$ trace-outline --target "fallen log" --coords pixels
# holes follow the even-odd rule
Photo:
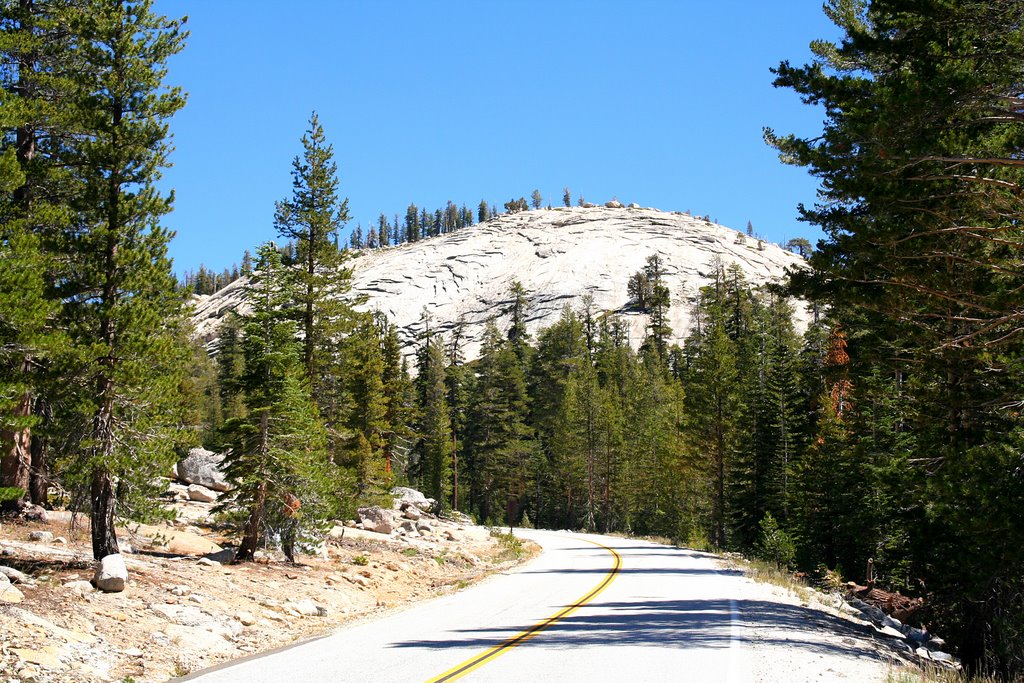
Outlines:
[[[892,617],[904,623],[923,607],[924,599],[920,597],[912,598],[903,595],[898,592],[891,592],[875,587],[872,582],[865,586],[859,585],[851,581],[846,584],[848,594],[876,607]]]

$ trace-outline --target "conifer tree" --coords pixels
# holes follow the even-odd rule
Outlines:
[[[424,491],[447,509],[451,504],[450,495],[452,490],[451,427],[448,403],[445,367],[445,354],[440,336],[431,333],[429,327],[417,356],[417,376],[416,381],[419,404],[419,434],[421,442],[421,480]]]
[[[348,200],[338,197],[337,165],[334,160],[333,146],[328,143],[316,112],[311,115],[308,129],[302,138],[303,154],[292,161],[292,197],[276,203],[274,221],[281,238],[295,241],[300,267],[291,272],[297,281],[296,300],[300,307],[304,367],[315,393],[318,397],[321,377],[330,361],[337,338],[351,326],[351,312],[345,299],[350,287],[350,271],[345,265],[347,255],[337,245],[338,234],[348,219]]]
[[[67,172],[67,144],[80,129],[69,101],[74,85],[71,75],[79,55],[67,27],[76,9],[62,4],[19,2],[6,5],[0,17],[0,124],[3,135],[0,145],[0,259],[4,264],[0,282],[0,488],[21,490],[20,496],[10,497],[6,505],[17,507],[32,488],[42,488],[44,496],[33,495],[34,502],[45,503],[45,485],[32,486],[33,477],[39,482],[46,477],[42,461],[32,464],[33,452],[42,453],[41,418],[50,413],[44,387],[51,378],[48,372],[63,343],[55,317],[61,305],[52,284],[63,279],[60,272],[69,259],[59,257],[62,250],[60,236],[73,218],[65,206],[78,192],[78,180]]]
[[[536,210],[540,208],[543,202],[543,198],[539,190],[540,189],[534,189],[531,195],[531,204],[534,210]]]
[[[253,312],[243,318],[244,373],[239,381],[245,394],[247,415],[229,420],[225,427],[231,447],[225,462],[225,473],[237,486],[221,500],[220,508],[241,507],[246,515],[235,561],[249,561],[266,535],[280,533],[290,560],[301,520],[305,529],[315,528],[325,515],[329,464],[326,455],[327,436],[305,379],[295,325],[284,308],[294,296],[277,251],[271,242],[258,249],[257,271],[248,286]]]
[[[572,205],[571,194],[569,188],[565,187],[563,190],[563,195],[562,199],[564,207],[571,207]]]
[[[155,15],[148,0],[84,7],[73,21],[82,61],[75,75],[73,106],[88,124],[89,142],[73,148],[70,161],[84,188],[75,205],[78,226],[65,235],[76,266],[60,289],[72,342],[71,389],[76,395],[74,413],[65,416],[67,433],[80,437],[75,471],[90,485],[93,552],[96,559],[118,552],[113,520],[119,510],[127,512],[152,500],[148,493],[155,473],[167,471],[180,418],[179,387],[188,348],[179,346],[182,309],[166,250],[171,233],[159,225],[159,218],[170,210],[170,200],[154,189],[161,168],[168,165],[167,119],[185,104],[181,90],[164,85],[165,61],[184,46],[182,22]]]

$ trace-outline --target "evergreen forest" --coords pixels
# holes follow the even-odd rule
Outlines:
[[[174,276],[167,248],[174,235],[160,224],[173,202],[155,186],[171,159],[170,119],[187,102],[184,90],[165,81],[167,60],[186,46],[185,24],[154,13],[152,0],[5,0],[0,11],[0,503],[12,514],[29,503],[67,506],[90,515],[94,557],[117,553],[116,520],[147,520],[164,514],[154,482],[194,445],[226,452],[227,475],[238,485],[221,503],[221,518],[243,562],[270,541],[291,558],[316,543],[330,522],[387,499],[393,485],[409,485],[482,523],[660,536],[691,547],[764,556],[787,570],[861,580],[870,560],[878,585],[925,599],[925,620],[954,643],[967,666],[1008,678],[1024,674],[1024,291],[1024,2],[1020,0],[829,0],[824,9],[845,35],[837,43],[814,42],[814,63],[773,68],[775,85],[825,109],[824,129],[809,137],[764,130],[783,162],[803,167],[822,182],[818,203],[798,208],[802,219],[825,233],[818,245],[792,240],[811,265],[778,285],[754,287],[738,267],[719,262],[694,301],[672,301],[656,256],[628,282],[631,305],[650,321],[641,347],[629,346],[624,321],[585,302],[547,329],[527,331],[530,292],[513,283],[505,310],[488,325],[480,357],[465,359],[461,332],[437,333],[428,317],[413,356],[406,356],[394,324],[381,314],[362,312],[350,284],[354,253],[464,230],[500,214],[493,204],[420,209],[352,229],[331,143],[315,112],[296,146],[291,189],[268,218],[279,238],[246,251],[240,267]],[[251,312],[226,316],[213,350],[193,338],[187,306],[192,293],[209,294],[243,276]],[[679,305],[690,308],[694,324],[682,346],[671,344],[666,312]],[[538,192],[504,203],[506,213],[539,209],[544,200]],[[807,329],[797,326],[796,306],[811,312]]]

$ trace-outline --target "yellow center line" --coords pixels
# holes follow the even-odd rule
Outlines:
[[[509,638],[500,644],[459,664],[445,672],[427,681],[427,683],[438,683],[457,680],[517,646],[531,639],[552,625],[570,615],[596,598],[614,579],[621,569],[622,557],[612,548],[588,539],[573,537],[609,551],[615,557],[613,566],[598,585],[578,600],[545,619]]]

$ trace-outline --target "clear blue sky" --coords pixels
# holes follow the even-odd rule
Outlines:
[[[767,3],[760,0],[678,0],[502,2],[351,1],[157,0],[156,10],[171,16],[188,15],[191,35],[183,52],[172,59],[168,80],[189,92],[188,105],[170,121],[176,149],[161,185],[176,192],[175,210],[164,222],[178,233],[170,248],[178,273],[204,264],[218,270],[240,260],[243,251],[275,236],[272,220],[274,201],[289,196],[291,163],[312,109],[318,112],[338,162],[341,194],[350,198],[351,225],[371,223],[379,213],[402,213],[410,201],[433,210],[449,200],[475,208],[482,197],[498,206],[538,189],[556,206],[564,186],[596,203],[616,198],[668,210],[690,210],[740,230],[751,220],[756,231],[774,242],[800,235],[815,241],[821,234],[796,220],[797,203],[813,203],[817,184],[803,169],[782,166],[762,140],[762,126],[808,135],[820,129],[822,114],[789,91],[772,89],[769,68],[784,60],[807,62],[812,38],[835,38],[837,31],[822,14],[820,0]]]

